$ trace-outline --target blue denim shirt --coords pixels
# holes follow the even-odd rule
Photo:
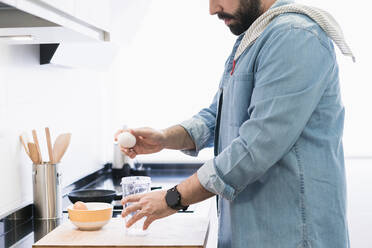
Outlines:
[[[349,247],[346,213],[346,188],[342,139],[344,118],[344,108],[341,101],[338,67],[332,42],[323,30],[310,18],[302,14],[286,13],[275,18],[256,41],[237,59],[234,73],[230,75],[233,57],[243,35],[238,38],[231,54],[227,61],[218,91],[209,107],[201,110],[197,115],[181,124],[191,136],[196,146],[195,150],[183,151],[195,157],[202,148],[214,146],[214,137],[218,133],[217,154],[214,159],[206,162],[197,172],[201,184],[209,191],[219,195],[218,208],[219,223],[218,248],[298,248],[302,247],[331,248],[340,248]],[[278,0],[273,7],[291,3],[291,1]],[[219,131],[215,129],[218,113],[220,117]]]

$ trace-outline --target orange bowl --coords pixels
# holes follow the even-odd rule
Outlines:
[[[72,223],[81,230],[97,230],[101,228],[111,220],[112,216],[113,207],[111,204],[98,202],[90,202],[86,203],[88,210],[81,210],[73,209],[73,205],[68,206],[67,211],[68,209],[69,218]]]

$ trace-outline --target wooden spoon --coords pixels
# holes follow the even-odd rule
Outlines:
[[[39,164],[40,159],[39,157],[39,153],[38,153],[36,145],[34,143],[30,143],[29,141],[28,146],[28,148],[30,152],[30,157],[33,163],[35,164]]]
[[[70,143],[71,137],[71,133],[67,133],[59,135],[55,141],[53,148],[53,153],[54,159],[53,163],[58,163],[60,162]]]
[[[27,155],[28,155],[31,159],[30,154],[28,147],[27,147],[25,142],[21,134],[19,137],[22,145],[24,148]]]
[[[52,164],[53,164],[54,160],[53,155],[53,151],[52,147],[51,138],[50,131],[48,127],[46,127],[45,130],[46,135],[47,143],[49,158],[49,163]]]
[[[42,158],[39,144],[37,136],[36,130],[32,130],[33,139],[37,149],[39,161],[38,160],[38,164],[41,164],[42,162]]]

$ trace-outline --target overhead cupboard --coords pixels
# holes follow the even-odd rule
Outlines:
[[[110,1],[88,0],[0,0],[0,41],[12,44],[41,44],[69,42],[73,42],[110,41],[110,34],[109,30],[110,22]]]
[[[113,59],[116,53],[117,47],[111,42],[110,35],[110,21],[111,1],[97,0],[0,0],[0,43],[13,45],[22,44],[40,44],[40,64],[52,64],[70,67],[84,67],[105,68]]]

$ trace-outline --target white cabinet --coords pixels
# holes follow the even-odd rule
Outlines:
[[[15,6],[16,2],[16,0],[4,0],[0,1],[1,2],[2,2],[8,5]]]
[[[75,0],[75,16],[80,19],[92,24],[100,28],[107,30],[109,29],[110,6],[110,1],[96,0]]]
[[[75,1],[79,1],[77,0],[38,0],[56,9],[73,16],[75,12]]]
[[[97,0],[0,0],[0,3],[4,3],[15,8],[14,10],[10,10],[0,9],[0,20],[16,20],[8,27],[3,25],[0,29],[0,37],[19,36],[31,36],[35,38],[31,41],[11,41],[11,43],[20,44],[34,43],[38,44],[47,43],[76,42],[99,41],[109,41],[110,7],[111,1]],[[40,23],[44,23],[43,27]],[[36,23],[29,23],[32,21]]]
[[[102,29],[108,30],[109,26],[109,21],[110,1],[106,0],[34,0],[39,1],[56,9],[60,11],[70,15],[82,21]]]

